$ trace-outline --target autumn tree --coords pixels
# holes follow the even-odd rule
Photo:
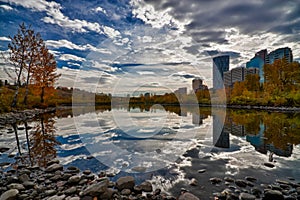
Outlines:
[[[32,72],[32,68],[37,65],[38,61],[39,48],[42,46],[43,42],[39,33],[36,34],[30,27],[26,27],[23,22],[19,27],[17,34],[12,37],[10,37],[11,41],[8,45],[9,51],[9,59],[10,63],[14,66],[14,70],[16,74],[16,89],[11,106],[12,108],[17,106],[18,97],[19,93],[19,89],[23,81],[26,89],[23,102],[26,106],[27,102],[27,99],[29,91],[29,86],[31,79]]]
[[[258,74],[247,74],[246,77],[245,81],[246,87],[249,91],[254,91],[256,92],[260,90],[260,78]]]
[[[28,32],[26,27],[24,23],[19,26],[19,28],[17,34],[12,37],[10,37],[11,41],[8,45],[10,52],[9,56],[9,60],[14,67],[14,68],[16,75],[16,89],[11,106],[12,107],[16,107],[19,92],[19,88],[21,85],[22,76],[25,69],[26,63],[28,59],[28,47],[29,41]]]
[[[285,92],[289,92],[298,88],[300,81],[300,67],[298,62],[294,62],[290,63],[288,62],[284,59],[274,60],[276,61],[272,64],[267,64],[264,66],[265,86],[265,91],[270,92],[275,95],[279,95],[284,93]]]
[[[39,51],[38,58],[38,62],[36,66],[32,69],[32,75],[34,86],[34,88],[39,95],[40,97],[40,102],[44,104],[45,96],[45,92],[47,91],[51,93],[53,93],[56,80],[59,78],[60,74],[56,74],[57,66],[57,65],[53,54],[50,53],[48,49],[44,44],[40,49]]]

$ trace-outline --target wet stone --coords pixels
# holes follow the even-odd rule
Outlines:
[[[80,182],[81,178],[80,176],[74,175],[76,176],[72,176],[68,179],[68,183],[71,184],[76,184]]]
[[[266,191],[265,191],[263,200],[284,200],[284,197],[280,191],[274,190],[268,190]]]
[[[74,186],[70,188],[64,191],[66,192],[63,192],[67,195],[69,195],[73,194],[77,192],[77,188]]]
[[[247,176],[244,178],[248,181],[253,182],[257,181],[257,179],[253,177],[249,176]]]
[[[10,189],[16,189],[20,191],[21,190],[25,190],[25,187],[21,184],[15,183],[13,183],[7,186],[9,190]]]
[[[202,173],[206,172],[206,169],[201,169],[197,171],[199,172],[197,173]]]
[[[234,179],[230,177],[226,177],[225,176],[224,181],[229,182],[234,182]]]
[[[91,174],[91,170],[84,170],[83,173],[85,175],[90,175]]]
[[[222,182],[222,179],[214,177],[215,178],[211,178],[208,180],[210,180],[212,184],[217,184]]]
[[[240,187],[246,187],[248,185],[247,182],[241,179],[237,179],[236,181],[235,179],[235,184]]]
[[[270,168],[274,168],[276,166],[274,164],[270,163],[264,163],[265,166]]]
[[[19,194],[19,191],[16,189],[11,189],[5,192],[0,196],[0,200],[11,200],[16,199],[18,194]]]
[[[47,190],[44,192],[45,196],[51,196],[56,194],[56,190],[50,189],[51,190]]]
[[[30,181],[25,181],[23,184],[23,185],[26,189],[33,188],[34,188],[35,184],[34,182]]]
[[[246,193],[241,193],[239,197],[240,199],[241,200],[255,200],[256,198],[254,195]]]
[[[53,164],[47,167],[45,171],[46,172],[51,172],[49,173],[54,172],[60,170],[60,171],[63,170],[63,165],[55,163],[56,164]]]
[[[135,182],[134,177],[130,176],[127,176],[119,178],[116,182],[116,188],[120,191],[122,191],[124,189],[133,189],[133,188],[135,184]]]
[[[190,185],[193,186],[198,186],[198,181],[194,178],[190,181]]]
[[[142,191],[147,192],[152,192],[153,190],[152,184],[150,182],[146,181],[142,183],[141,182],[140,186],[142,190]]]
[[[131,194],[131,190],[129,189],[123,189],[121,192],[122,195],[127,195],[127,196]]]

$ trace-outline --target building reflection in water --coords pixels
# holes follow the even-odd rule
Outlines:
[[[224,123],[223,122],[221,116],[217,115],[214,115],[213,118],[213,143],[215,147],[224,148],[229,148],[230,146],[230,133],[226,126],[223,126]]]
[[[251,124],[252,120],[236,120],[248,117],[249,118],[254,116],[243,116],[243,114],[239,114],[234,117],[232,117],[230,112],[227,114],[223,128],[222,129],[220,119],[217,115],[213,117],[213,142],[216,147],[226,148],[230,148],[230,134],[240,137],[246,137],[246,141],[248,141],[253,147],[254,145],[255,150],[266,155],[269,151],[271,156],[274,154],[279,156],[288,157],[292,155],[293,148],[293,144],[287,142],[282,144],[281,146],[276,146],[276,142],[280,141],[282,138],[278,137],[283,135],[281,134],[272,134],[273,138],[268,139],[268,135],[266,135],[267,127],[268,127],[264,122],[262,117],[256,116],[254,117],[258,118],[255,124]],[[279,133],[284,132],[280,128]],[[275,125],[271,124],[270,123],[270,127]],[[221,130],[221,133],[216,132]]]

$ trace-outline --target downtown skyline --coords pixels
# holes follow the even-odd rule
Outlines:
[[[116,93],[131,93],[135,91],[155,91],[160,90],[167,92],[186,85],[190,87],[191,80],[198,77],[202,78],[208,86],[212,87],[212,57],[225,54],[230,56],[230,68],[243,66],[252,58],[254,53],[262,49],[274,50],[286,46],[290,47],[293,51],[295,62],[300,60],[299,42],[298,38],[300,21],[299,7],[297,1],[282,2],[278,0],[274,1],[254,1],[250,2],[234,1],[195,1],[191,0],[179,2],[170,0],[161,2],[153,1],[88,1],[84,2],[74,1],[20,1],[0,0],[1,25],[0,38],[0,50],[5,53],[9,42],[8,36],[14,36],[20,23],[24,22],[32,27],[36,32],[40,32],[48,47],[55,56],[58,63],[58,72],[62,74],[58,84],[64,86],[71,87],[75,85],[82,89],[91,90],[97,90],[108,93],[112,90]],[[0,73],[0,79],[6,75],[1,68]],[[6,66],[2,59],[1,66]]]

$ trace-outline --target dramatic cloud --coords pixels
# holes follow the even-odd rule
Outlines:
[[[13,10],[13,8],[7,5],[0,5],[0,9],[1,8],[5,10]]]

